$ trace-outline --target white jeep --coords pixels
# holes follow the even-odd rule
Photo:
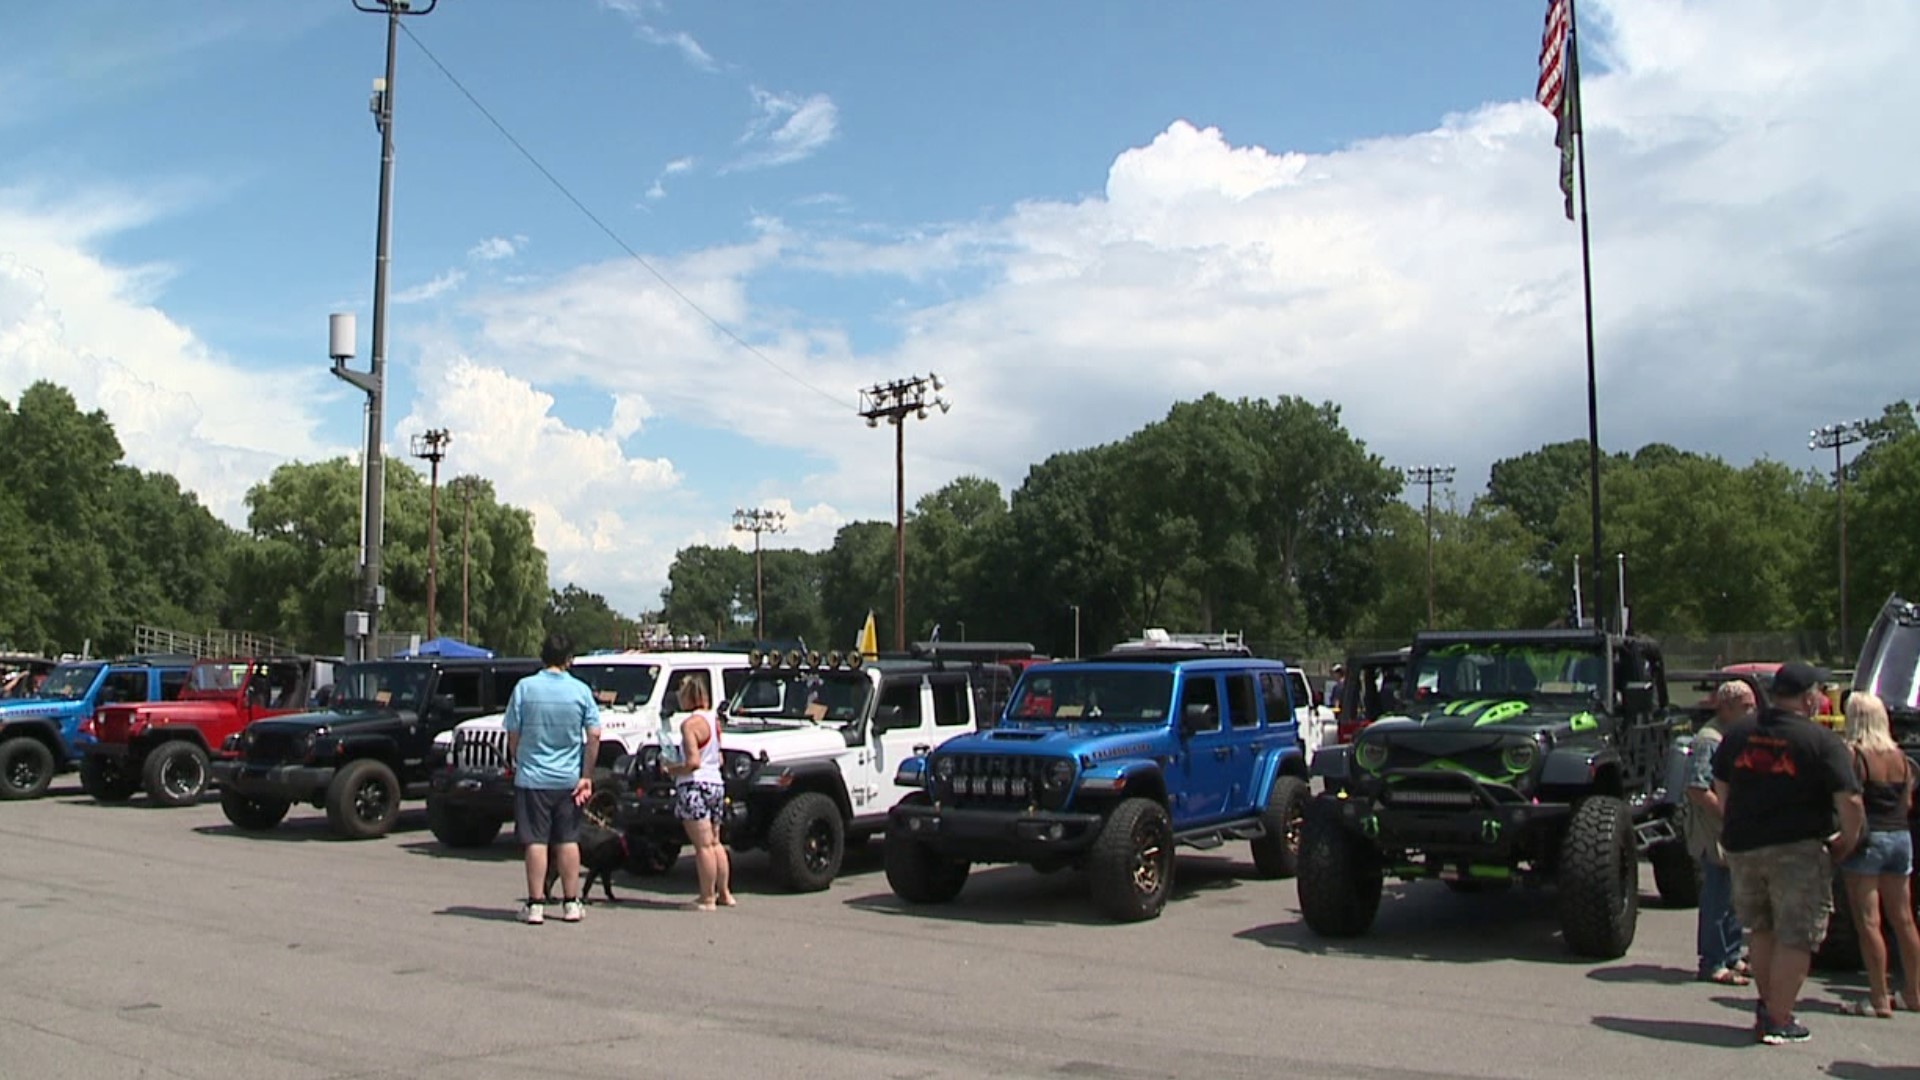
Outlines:
[[[888,811],[913,790],[894,781],[901,762],[954,736],[978,729],[980,716],[997,711],[1012,680],[1004,666],[966,659],[961,645],[945,645],[913,659],[883,659],[862,663],[857,656],[754,655],[756,665],[730,696],[723,713],[721,744],[727,803],[721,835],[732,849],[766,849],[775,878],[790,891],[824,890],[838,874],[849,840],[885,834]],[[619,817],[631,855],[654,867],[671,866],[685,840],[684,828],[673,815],[673,781],[658,768],[662,748],[649,745],[622,765],[617,778]]]
[[[657,743],[662,704],[675,703],[682,683],[694,672],[704,674],[716,698],[743,683],[749,670],[747,653],[702,651],[590,653],[575,659],[570,672],[592,687],[600,704],[601,739],[597,764],[600,778],[586,812],[610,825],[614,814],[613,768],[621,759]],[[435,740],[436,757],[427,802],[430,829],[441,843],[450,847],[480,847],[491,843],[514,813],[502,713],[464,721]]]

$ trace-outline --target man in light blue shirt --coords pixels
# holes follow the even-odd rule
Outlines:
[[[580,866],[579,836],[580,810],[592,794],[592,773],[601,732],[598,709],[590,687],[568,672],[573,652],[571,640],[555,633],[542,644],[543,670],[516,683],[506,709],[503,725],[508,737],[508,758],[513,764],[516,836],[524,846],[527,893],[518,918],[533,925],[544,922],[545,880],[550,856],[555,863],[563,889],[562,921],[579,922],[585,912],[578,893]]]

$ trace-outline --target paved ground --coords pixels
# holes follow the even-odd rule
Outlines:
[[[545,1077],[1361,1077],[1920,1077],[1920,1015],[1882,1022],[1838,1015],[1836,987],[1812,983],[1804,1012],[1815,1039],[1795,1048],[1751,1045],[1751,995],[1690,982],[1692,913],[1647,909],[1630,956],[1596,966],[1563,955],[1543,895],[1457,898],[1435,884],[1392,890],[1373,937],[1331,947],[1299,924],[1292,883],[1251,881],[1244,849],[1182,858],[1180,894],[1158,922],[1114,927],[1094,918],[1072,873],[1044,877],[1016,867],[981,871],[949,909],[903,911],[887,890],[876,847],[858,853],[830,892],[803,897],[774,894],[761,855],[736,857],[741,907],[708,915],[675,909],[694,889],[690,865],[657,882],[619,881],[622,904],[593,906],[583,924],[528,927],[511,921],[520,868],[506,840],[479,856],[442,853],[414,809],[391,838],[358,844],[327,840],[319,814],[299,809],[271,839],[234,834],[215,805],[175,810],[94,806],[67,782],[46,800],[0,808],[0,1077],[436,1078]]]

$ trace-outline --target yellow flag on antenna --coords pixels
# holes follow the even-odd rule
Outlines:
[[[856,648],[862,654],[864,658],[870,660],[878,658],[878,647],[877,630],[873,612],[870,610],[859,636]]]

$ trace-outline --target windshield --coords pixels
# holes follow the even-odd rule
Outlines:
[[[423,703],[424,692],[433,670],[425,664],[371,663],[347,666],[336,676],[333,706],[337,709],[364,707],[403,709],[418,711]]]
[[[1911,711],[1920,708],[1920,621],[1909,615],[1901,619],[1892,611],[1883,611],[1871,630],[1862,651],[1853,689],[1870,691],[1880,698],[1889,709]]]
[[[63,700],[78,700],[84,698],[93,685],[103,666],[97,663],[62,665],[50,673],[42,685],[38,694],[40,698]]]
[[[1006,715],[1019,721],[1099,721],[1113,723],[1161,724],[1166,720],[1171,701],[1173,678],[1171,671],[1094,670],[1050,671],[1032,674],[1021,683]]]
[[[873,692],[872,683],[865,675],[854,671],[756,670],[749,675],[729,703],[728,717],[734,726],[767,721],[816,721],[838,724],[851,723],[863,715]]]
[[[1413,662],[1416,700],[1499,696],[1522,697],[1561,696],[1588,699],[1602,695],[1605,678],[1605,659],[1597,647],[1570,647],[1560,643],[1522,642],[1505,643],[1464,643],[1438,647],[1415,655]]]
[[[659,677],[660,669],[659,665],[621,664],[584,664],[576,662],[570,668],[571,673],[594,689],[596,699],[602,707],[615,706],[633,706],[643,704],[648,700]]]
[[[201,693],[232,693],[237,691],[245,681],[250,665],[244,662],[232,663],[209,663],[203,662],[195,665],[191,672],[189,690]]]

